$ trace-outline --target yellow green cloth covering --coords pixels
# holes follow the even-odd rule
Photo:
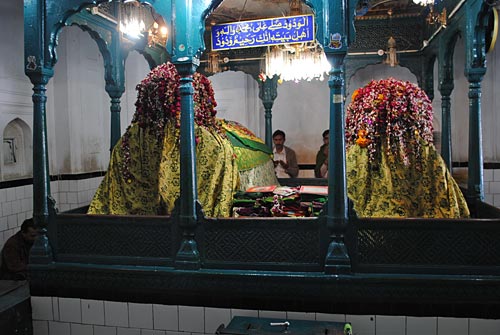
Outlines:
[[[444,162],[433,145],[422,145],[420,150],[419,169],[416,160],[410,162],[409,166],[405,166],[401,161],[386,153],[386,147],[382,148],[377,168],[368,163],[368,149],[353,144],[347,151],[346,156],[347,180],[347,189],[349,198],[353,201],[355,211],[359,217],[413,217],[436,218],[462,218],[470,215],[466,202],[461,191],[449,172]]]
[[[128,129],[131,160],[128,165],[132,178],[125,180],[122,169],[125,157],[121,145],[122,137],[113,150],[108,170],[91,203],[87,213],[92,214],[153,215],[172,213],[175,200],[179,197],[180,189],[180,156],[178,136],[172,123],[167,123],[163,142],[159,143],[155,134],[143,130],[135,123]],[[202,205],[205,215],[212,217],[226,217],[231,215],[232,198],[239,185],[239,175],[233,150],[230,142],[215,131],[210,131],[203,127],[195,126],[195,133],[199,142],[196,147],[197,165],[197,177],[199,200]]]

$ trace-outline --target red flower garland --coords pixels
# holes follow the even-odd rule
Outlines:
[[[392,155],[400,158],[405,165],[409,165],[411,156],[418,159],[421,144],[433,143],[433,130],[432,121],[433,115],[431,102],[425,93],[417,85],[392,78],[382,80],[372,81],[365,86],[354,91],[351,102],[347,108],[345,137],[347,148],[361,142],[369,151],[369,160],[373,163],[380,152],[382,141],[386,142],[387,155]],[[359,134],[363,134],[364,141],[360,141]]]
[[[136,111],[133,117],[132,122],[123,136],[121,145],[124,157],[122,169],[123,176],[127,182],[131,183],[133,179],[129,169],[131,161],[130,146],[129,140],[130,135],[128,131],[132,124],[137,124],[140,128],[154,133],[159,143],[163,141],[165,134],[165,126],[169,121],[174,122],[176,129],[180,128],[181,97],[179,92],[180,82],[180,77],[175,67],[172,63],[167,62],[156,67],[136,86],[137,94],[136,107]],[[194,97],[193,95],[194,107],[194,120],[197,125],[209,128],[222,134],[222,129],[216,118],[216,108],[217,104],[214,97],[214,92],[210,81],[203,74],[195,73],[193,77]],[[196,139],[197,144],[200,139]]]

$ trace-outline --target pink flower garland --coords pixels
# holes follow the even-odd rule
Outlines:
[[[165,135],[165,126],[169,121],[174,122],[177,132],[179,132],[180,124],[181,99],[179,90],[180,84],[180,77],[175,67],[172,63],[167,62],[156,67],[136,86],[137,93],[136,110],[132,120],[132,124],[136,124],[141,128],[147,131],[152,132],[156,135],[159,144],[162,142]],[[222,129],[216,118],[216,108],[217,104],[214,97],[214,92],[210,81],[203,74],[195,73],[193,77],[194,97],[193,95],[194,107],[194,120],[197,125],[209,128],[221,134],[223,133]],[[130,125],[123,136],[121,145],[124,157],[123,161],[122,172],[123,176],[128,183],[132,182],[133,178],[129,168],[131,163],[130,142],[130,135],[128,131]],[[196,144],[200,140],[196,138]],[[179,137],[179,133],[177,135],[177,140]]]
[[[391,78],[382,80],[372,81],[365,86],[354,91],[351,102],[347,108],[345,137],[346,136],[346,147],[361,143],[358,139],[358,134],[363,134],[365,146],[369,151],[369,160],[373,164],[380,153],[382,141],[385,141],[387,154],[400,159],[407,167],[410,163],[410,157],[415,157],[418,162],[420,146],[433,142],[433,130],[432,121],[433,115],[431,102],[423,90],[416,85],[409,82],[405,82]]]

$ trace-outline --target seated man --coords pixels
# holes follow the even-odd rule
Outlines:
[[[276,130],[273,134],[273,139],[274,147],[273,151],[275,172],[278,178],[297,178],[299,171],[299,169],[295,152],[290,148],[284,145],[286,138],[285,133],[281,130]]]
[[[327,149],[325,154],[325,148],[328,148],[329,142],[329,128],[322,133],[323,143],[318,151],[316,156],[315,173],[315,177],[318,178],[325,178],[323,173],[321,173],[321,169],[324,164],[328,164],[328,153]],[[327,171],[327,166],[326,169]]]
[[[346,167],[348,196],[352,201],[357,215],[361,217],[407,217],[452,218],[469,217],[469,211],[462,193],[433,144],[432,121],[432,104],[423,90],[411,83],[390,78],[385,80],[373,81],[354,92],[346,114]]]
[[[0,279],[7,280],[24,280],[28,279],[28,266],[30,250],[37,236],[37,230],[32,219],[27,219],[22,223],[20,231],[19,231],[7,240],[2,250],[1,256]]]

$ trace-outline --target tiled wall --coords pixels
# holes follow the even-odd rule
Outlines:
[[[485,196],[485,202],[486,202],[496,207],[500,207],[500,169],[484,169],[483,180]]]
[[[182,306],[174,306],[78,299],[74,298],[40,297],[32,297],[34,335],[174,335],[192,335],[213,334],[221,324],[227,325],[234,316],[242,316],[276,318],[286,320],[313,320],[322,321],[351,322],[355,335],[500,335],[500,320],[430,317],[383,316],[375,315],[348,315],[275,311],[265,311]]]
[[[0,249],[7,239],[18,231],[23,221],[27,218],[32,217],[33,205],[33,193],[32,184],[28,185],[4,189],[0,189]],[[64,180],[50,182],[51,193],[56,202],[56,206],[59,211],[64,211],[88,205],[101,181],[103,177],[98,177],[94,178],[81,180]]]

